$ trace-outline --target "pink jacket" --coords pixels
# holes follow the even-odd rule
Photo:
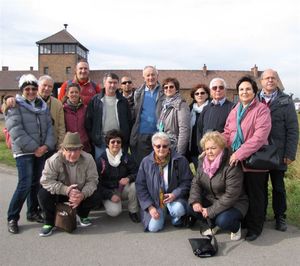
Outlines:
[[[256,152],[261,146],[268,143],[268,138],[271,128],[271,118],[269,108],[265,105],[261,103],[255,98],[249,107],[241,123],[241,126],[244,138],[244,143],[240,147],[235,153],[238,160],[242,161],[247,158],[252,154]],[[230,147],[234,139],[237,129],[237,111],[239,107],[240,103],[238,103],[230,112],[226,122],[223,134],[227,142],[228,147]]]

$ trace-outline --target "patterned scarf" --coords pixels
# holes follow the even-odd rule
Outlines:
[[[77,104],[72,103],[68,98],[66,102],[67,104],[72,110],[72,111],[77,112],[77,111],[83,104],[80,98],[79,101]]]
[[[220,166],[222,157],[223,157],[224,151],[224,149],[215,159],[213,162],[210,162],[207,157],[207,156],[204,157],[203,164],[203,169],[204,173],[208,175],[210,179],[216,173]]]

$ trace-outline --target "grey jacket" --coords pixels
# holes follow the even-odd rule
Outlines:
[[[215,174],[211,178],[206,174],[204,172],[202,166],[202,160],[199,160],[199,165],[197,171],[196,176],[193,178],[188,202],[191,204],[198,202],[204,207],[206,207],[208,212],[209,218],[215,218],[220,213],[228,209],[233,207],[239,210],[244,217],[247,212],[249,203],[247,195],[245,194],[243,182],[243,173],[240,165],[233,167],[229,166],[229,160],[228,151],[225,150],[220,167]]]
[[[179,153],[184,156],[188,145],[190,133],[190,112],[189,107],[185,100],[180,97],[167,107],[165,111],[162,111],[161,116],[161,121],[163,125],[163,130],[169,137],[171,141],[171,147],[175,149]]]
[[[47,160],[44,168],[40,182],[43,188],[50,192],[52,194],[56,194],[63,195],[67,196],[67,188],[70,184],[68,182],[69,178],[65,176],[68,174],[68,161],[66,161],[63,155],[61,150],[60,150]],[[75,164],[77,164],[76,180],[71,184],[77,184],[79,190],[83,193],[85,198],[91,196],[97,188],[98,180],[98,174],[96,165],[93,156],[83,151],[82,150],[79,159]],[[66,172],[65,170],[63,165],[65,165]]]
[[[36,149],[45,144],[48,148],[48,150],[54,150],[55,146],[55,140],[50,113],[45,102],[41,98],[36,98],[36,107],[33,107],[26,99],[19,95],[16,95],[16,107],[12,108],[9,108],[5,114],[5,123],[11,137],[12,141],[12,150],[15,156],[27,154],[33,154]]]
[[[130,141],[130,145],[132,146],[136,146],[138,135],[140,124],[140,117],[142,109],[141,109],[143,104],[146,85],[147,84],[143,84],[142,86],[135,91],[134,98],[134,117],[133,119],[134,123],[131,132]],[[159,83],[158,84],[157,86],[159,91],[156,101],[156,118],[158,119],[160,115],[162,104],[162,102],[164,98],[164,94]]]

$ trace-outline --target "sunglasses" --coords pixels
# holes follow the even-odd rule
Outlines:
[[[125,81],[121,82],[122,85],[131,84],[132,84],[132,81]]]
[[[201,95],[205,95],[207,93],[203,91],[200,92],[196,92],[195,95],[197,96]]]
[[[213,86],[211,89],[215,91],[219,88],[220,90],[224,90],[226,88],[223,86]]]
[[[77,148],[63,148],[68,152],[76,152],[81,150],[81,146],[80,148],[75,147]]]
[[[118,144],[121,144],[121,140],[112,140],[111,139],[110,144],[116,144],[114,143]]]
[[[168,145],[159,145],[161,144],[155,145],[154,143],[154,145],[157,149],[164,148],[162,149],[166,149],[170,146]]]
[[[173,85],[166,86],[168,85],[164,86],[164,88],[165,90],[170,89],[174,89],[176,87]]]
[[[25,86],[24,91],[29,92],[31,90],[32,91],[36,91],[39,89],[36,87],[26,87]]]

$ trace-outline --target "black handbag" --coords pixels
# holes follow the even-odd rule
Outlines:
[[[280,165],[280,159],[277,146],[274,144],[270,144],[268,145],[264,145],[256,152],[246,159],[243,163],[245,168],[255,169],[260,170],[272,170],[277,169]]]
[[[206,258],[211,257],[217,254],[218,250],[218,244],[216,239],[214,235],[212,229],[211,231],[211,235],[203,236],[200,238],[192,238],[188,239],[192,248],[194,255],[201,258]],[[211,227],[211,223],[209,219],[207,219],[210,229]]]
[[[74,209],[67,203],[57,203],[56,206],[55,223],[55,227],[63,230],[69,233],[73,232],[77,227],[76,216],[76,209]]]

